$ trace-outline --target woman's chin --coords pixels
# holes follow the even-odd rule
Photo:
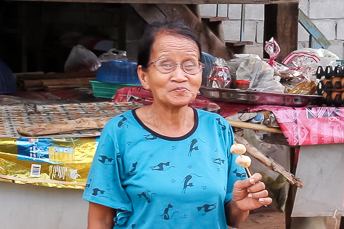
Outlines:
[[[180,107],[187,106],[192,102],[193,102],[194,99],[192,98],[180,98],[178,99],[174,99],[169,101],[169,103],[173,106]]]

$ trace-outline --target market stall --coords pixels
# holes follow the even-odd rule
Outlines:
[[[300,217],[336,216],[342,215],[341,192],[323,192],[320,187],[325,184],[332,191],[338,190],[338,180],[332,178],[340,176],[340,170],[325,170],[329,167],[340,168],[342,158],[340,154],[344,136],[342,124],[343,112],[342,108],[320,107],[323,102],[332,107],[342,105],[344,100],[340,90],[343,86],[340,68],[334,69],[336,63],[320,62],[323,57],[314,51],[291,53],[283,62],[283,66],[275,61],[282,58],[277,55],[275,42],[271,41],[266,50],[270,57],[268,61],[252,56],[238,56],[230,60],[204,58],[216,66],[209,67],[204,75],[201,94],[192,106],[220,113],[237,129],[256,130],[260,136],[285,145],[276,149],[285,154],[281,163],[288,171],[290,147],[300,149],[299,161],[291,160],[291,167],[297,166],[296,176],[303,181],[304,187],[296,192],[295,203],[292,197],[287,201],[286,181],[276,174],[266,177],[281,186],[275,188],[282,199],[280,205],[284,210],[286,205],[294,203],[293,213],[287,206],[287,216]],[[12,97],[2,97],[0,127],[0,179],[6,183],[0,183],[4,206],[12,211],[2,217],[12,219],[16,217],[13,201],[26,194],[26,200],[19,201],[24,212],[31,211],[33,215],[26,221],[26,225],[34,225],[38,218],[46,219],[42,225],[54,224],[64,228],[85,228],[86,204],[80,200],[81,192],[85,185],[87,174],[97,143],[97,138],[105,122],[111,117],[125,111],[151,102],[149,93],[141,88],[134,89],[126,87],[118,91],[116,84],[136,84],[130,80],[126,82],[106,81],[101,73],[104,67],[116,69],[116,65],[107,67],[103,60],[103,68],[99,69],[98,75],[86,74],[81,77],[70,76],[71,82],[60,76],[58,81],[41,77],[22,78],[26,89],[54,89],[73,84],[89,84],[90,79],[93,87],[93,93],[97,98],[98,102],[61,102],[62,94],[48,94],[56,101],[49,104],[39,103],[32,100],[23,100],[8,104]],[[293,14],[275,9],[286,5],[268,5],[275,13],[273,20],[291,15],[290,24],[284,24],[284,20],[279,20],[267,36],[283,37],[283,33],[296,29],[294,9],[298,1],[263,1],[224,1],[224,3],[291,3],[288,8]],[[282,57],[296,49],[296,37],[294,36],[281,43]],[[257,139],[256,131],[243,133],[245,138]],[[316,153],[318,160],[313,162],[318,166],[311,166],[309,162]],[[58,222],[48,220],[52,215],[63,220]],[[32,184],[39,186],[21,186],[7,183]],[[275,164],[269,159],[266,163],[274,170]],[[331,149],[331,156],[321,153],[326,149]],[[47,209],[41,215],[33,214],[43,208]],[[325,177],[322,184],[314,174]],[[23,227],[19,222],[6,227]],[[204,1],[187,1],[194,4],[204,3]],[[144,1],[151,4],[162,3],[159,1]],[[175,4],[186,3],[183,1],[171,1]],[[111,3],[124,3],[121,1],[104,1]],[[324,67],[316,73],[315,71],[319,65]],[[302,186],[296,178],[295,186]],[[266,11],[267,26],[270,17]],[[61,213],[55,209],[68,209]],[[227,78],[218,73],[227,73]],[[10,192],[14,187],[18,187],[15,192]],[[133,3],[142,3],[142,1],[129,1]],[[258,167],[256,171],[267,171]],[[306,206],[305,201],[314,203]],[[324,205],[321,201],[326,201],[329,205]],[[77,2],[95,2],[93,1],[73,1]],[[47,191],[46,187],[54,187]],[[313,187],[308,184],[318,184]],[[332,198],[322,198],[326,195]],[[43,203],[48,202],[48,208]],[[40,199],[35,194],[39,193]],[[324,55],[330,58],[334,56]],[[256,145],[250,141],[250,145]]]

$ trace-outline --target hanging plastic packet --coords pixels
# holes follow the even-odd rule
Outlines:
[[[230,73],[230,69],[227,63],[224,59],[220,58],[216,58],[213,65],[212,69],[209,76],[207,80],[207,87],[216,88],[229,88],[231,84],[231,80],[232,81]]]
[[[269,56],[268,64],[273,67],[277,66],[276,65],[276,61],[275,61],[280,52],[280,48],[278,44],[273,37],[270,40],[265,42],[265,46],[264,49],[265,51]]]

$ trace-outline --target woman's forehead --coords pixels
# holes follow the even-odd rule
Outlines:
[[[157,55],[165,53],[182,53],[194,55],[199,55],[199,52],[198,47],[195,41],[191,40],[191,39],[178,34],[162,33],[161,33],[157,35],[152,47],[152,51],[151,55]]]

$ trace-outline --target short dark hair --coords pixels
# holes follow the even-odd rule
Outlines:
[[[147,68],[150,58],[152,47],[155,40],[157,34],[161,32],[165,32],[169,33],[173,35],[179,35],[195,42],[199,50],[199,55],[201,58],[201,47],[200,42],[198,38],[191,28],[186,25],[182,22],[178,21],[170,21],[166,22],[154,22],[148,25],[145,30],[142,37],[139,42],[138,55],[137,61],[143,68]]]

